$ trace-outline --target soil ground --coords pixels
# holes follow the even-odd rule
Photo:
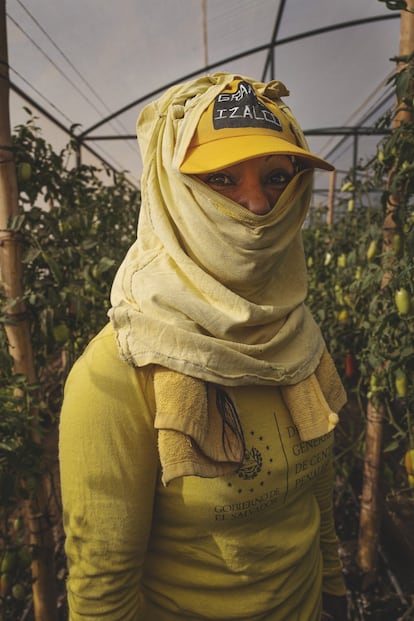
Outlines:
[[[370,581],[368,577],[361,574],[357,561],[357,553],[359,518],[359,513],[353,492],[343,495],[336,508],[336,519],[338,536],[340,541],[340,554],[344,568],[344,572],[348,593],[349,621],[414,621],[414,561],[410,552],[405,545],[404,534],[400,531],[397,537],[393,527],[389,525],[390,517],[383,518],[385,525],[381,530],[378,548],[378,557],[377,572],[374,580]],[[405,523],[404,528],[410,529],[414,534],[414,520],[409,523]]]

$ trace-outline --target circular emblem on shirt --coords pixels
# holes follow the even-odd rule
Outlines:
[[[246,480],[253,479],[261,472],[263,463],[263,459],[261,453],[257,448],[253,447],[250,451],[246,449],[243,463],[238,472],[238,476]]]

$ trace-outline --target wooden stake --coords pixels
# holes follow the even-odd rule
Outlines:
[[[9,350],[14,362],[14,372],[25,375],[30,384],[37,382],[30,336],[29,324],[22,299],[23,293],[22,274],[21,245],[18,233],[10,229],[10,220],[19,213],[18,191],[10,128],[9,103],[9,82],[5,0],[0,0],[0,271],[4,292],[8,302],[7,319],[5,327],[9,344]],[[30,542],[36,549],[36,558],[32,564],[34,613],[36,621],[57,621],[56,579],[54,561],[54,543],[48,517],[48,507],[45,481],[41,480],[36,498],[26,505],[26,520],[30,534]]]
[[[330,173],[330,179],[328,199],[327,220],[327,224],[328,228],[331,228],[333,224],[334,210],[335,191],[336,181],[336,169]]]

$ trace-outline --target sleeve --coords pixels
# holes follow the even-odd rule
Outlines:
[[[320,510],[320,543],[323,560],[323,592],[328,593],[332,595],[341,596],[346,594],[345,582],[342,571],[342,564],[339,557],[338,550],[338,540],[335,529],[333,506],[333,463],[331,454],[328,462],[316,479],[314,491]]]
[[[65,547],[69,572],[67,587],[70,621],[98,620],[103,621],[144,621],[143,612],[144,602],[140,587],[144,559],[151,527],[154,496],[158,473],[158,457],[151,405],[146,400],[145,382],[150,382],[150,375],[138,372],[119,360],[113,334],[108,337],[97,338],[73,367],[66,383],[60,426],[60,461],[64,527],[66,535]]]

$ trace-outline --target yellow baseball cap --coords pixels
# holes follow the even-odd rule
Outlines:
[[[198,174],[221,169],[251,158],[274,154],[282,154],[296,156],[308,166],[327,170],[335,170],[332,165],[298,145],[290,120],[274,101],[258,96],[252,84],[245,80],[237,79],[231,82],[213,101],[203,113],[179,170],[186,174]]]

